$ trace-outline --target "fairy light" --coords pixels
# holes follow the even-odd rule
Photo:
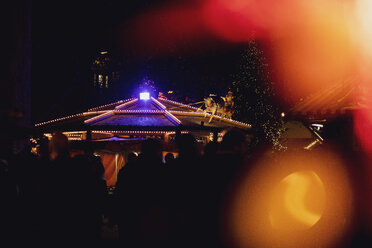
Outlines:
[[[66,131],[68,132],[64,132],[62,133],[68,135],[77,134],[81,134],[87,132],[85,131]]]
[[[164,134],[173,135],[177,133],[174,131],[119,131],[115,130],[109,131],[103,131],[95,130],[91,132],[97,134]],[[181,131],[181,133],[186,133],[189,131]]]
[[[163,110],[115,110],[114,113],[123,114],[123,113],[130,114],[163,114],[166,112]]]
[[[40,126],[47,124],[53,123],[55,122],[64,120],[69,119],[75,117],[82,116],[85,114],[83,113],[78,113],[80,114],[76,114],[68,116],[55,119],[39,123],[38,123],[34,125],[35,127]]]
[[[122,103],[129,102],[127,101],[131,101],[135,98],[131,98],[131,99],[116,101],[118,102],[111,103],[97,107],[89,109],[87,110],[89,111],[98,110],[98,109],[107,107],[115,105]]]
[[[210,116],[212,115],[210,113],[198,112],[177,111],[172,111],[171,109],[170,113],[179,114],[190,115],[194,115],[201,116],[206,114]],[[225,121],[233,123],[238,124],[251,128],[251,125],[246,123],[234,120],[216,115],[213,117],[216,117]],[[171,103],[174,104],[179,105],[183,107],[188,107],[195,110],[198,110],[198,108],[181,103],[166,99],[158,98],[158,100]],[[154,99],[156,102],[160,102],[158,101]],[[163,106],[165,107],[164,104]]]
[[[193,106],[190,106],[179,102],[173,101],[168,99],[158,98],[158,100],[170,103],[177,105],[179,105],[183,107],[187,107],[193,109],[193,110],[197,110],[199,109]]]
[[[35,126],[39,126],[65,120],[68,119],[81,116],[98,115],[86,120],[85,119],[84,124],[91,124],[98,121],[108,118],[116,114],[164,114],[169,120],[178,125],[182,123],[175,115],[196,116],[202,117],[203,116],[211,116],[210,113],[191,111],[185,111],[167,110],[167,107],[160,102],[161,101],[169,103],[174,104],[194,110],[198,110],[197,108],[167,99],[158,98],[160,101],[151,96],[151,100],[162,110],[130,110],[120,109],[130,105],[138,101],[138,98],[133,98],[112,103],[89,109],[88,112],[85,112],[64,117],[40,123],[35,124]],[[110,131],[110,133],[118,133],[116,132],[124,133],[147,134],[174,134],[169,132],[159,131],[156,132],[152,131]],[[245,123],[216,115],[214,117],[223,121],[241,126],[247,128],[251,128],[252,125]],[[119,104],[112,110],[99,110],[97,109]],[[81,135],[83,131],[76,131],[75,134],[77,135]],[[66,133],[71,137],[73,136],[73,132]],[[186,130],[181,132],[186,133]]]
[[[86,124],[91,124],[98,121],[102,120],[114,115],[114,111],[111,110],[111,111],[106,112],[102,114],[86,120],[83,122]]]
[[[48,133],[44,133],[43,135],[49,138],[53,137],[52,136],[52,134]]]
[[[181,111],[174,110],[170,110],[169,112],[174,114],[181,115],[189,115],[200,116],[204,116],[205,114],[210,116],[211,115],[210,113],[198,112]]]
[[[138,101],[138,98],[135,98],[131,100],[115,107],[115,110],[120,110],[120,109],[128,106]]]
[[[166,106],[161,103],[153,97],[151,97],[151,100],[157,104],[158,105],[164,110],[166,109]]]
[[[168,118],[169,119],[179,125],[180,123],[181,125],[181,121],[167,110],[166,111],[166,106],[161,103],[157,100],[155,98],[151,97],[151,100],[154,102],[164,110],[165,114]]]
[[[196,112],[178,111],[174,111],[172,110],[168,112],[170,112],[177,115],[183,115],[187,116],[187,115],[203,117],[206,115],[211,116],[211,114],[209,113],[200,112]],[[222,116],[215,115],[214,118],[220,119],[226,122],[234,123],[235,124],[246,127],[250,128],[253,127],[249,124],[242,122],[231,119],[224,117],[220,117]]]
[[[83,115],[86,116],[90,115],[99,114],[105,113],[108,111],[106,110],[102,110],[98,111],[94,111],[84,112]]]
[[[177,123],[177,124],[181,124],[181,121],[176,117],[168,111],[166,109],[165,112],[166,116],[170,117],[170,119],[171,119]]]

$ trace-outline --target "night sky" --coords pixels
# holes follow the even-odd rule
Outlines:
[[[169,51],[158,55],[155,51],[156,47],[140,54],[131,44],[130,34],[137,31],[132,29],[128,32],[132,20],[145,11],[150,10],[160,5],[166,6],[170,1],[159,0],[113,1],[104,1],[79,2],[71,1],[54,1],[47,4],[34,1],[32,8],[32,122],[34,123],[83,111],[90,107],[130,97],[134,85],[145,77],[154,81],[159,90],[177,90],[194,98],[197,102],[210,93],[225,94],[239,68],[242,52],[244,47],[240,44],[233,45],[217,40],[211,39],[201,44],[196,44],[186,40],[182,44],[182,49],[176,49],[180,44],[171,44]],[[101,51],[107,51],[121,63],[121,80],[112,88],[103,92],[92,92],[92,78],[91,65]]]

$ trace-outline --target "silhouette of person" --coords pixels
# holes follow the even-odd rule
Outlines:
[[[244,160],[246,155],[245,134],[239,130],[233,129],[226,132],[221,143],[219,144],[214,158],[207,163],[207,169],[204,177],[209,179],[204,186],[205,191],[209,193],[205,200],[204,217],[205,215],[204,229],[207,230],[206,235],[206,242],[210,244],[214,247],[219,247],[223,246],[223,242],[220,231],[221,225],[221,216],[223,216],[225,207],[228,203],[227,199],[229,190],[239,173],[239,169],[245,164]]]
[[[114,211],[110,219],[110,224],[112,225],[116,223],[118,224],[119,234],[120,237],[124,237],[126,234],[125,228],[127,227],[126,222],[124,210],[127,204],[123,200],[123,198],[128,196],[128,188],[127,184],[130,184],[130,179],[132,172],[131,172],[135,167],[138,160],[138,156],[135,152],[131,152],[127,155],[126,164],[120,170],[118,173],[117,180],[115,187],[114,196]]]
[[[190,134],[183,134],[175,138],[176,140],[179,155],[175,161],[173,168],[169,168],[170,172],[169,180],[171,196],[172,238],[172,245],[176,247],[190,247],[195,246],[196,242],[199,243],[200,238],[202,235],[198,225],[200,218],[200,204],[199,199],[201,198],[200,191],[200,172],[201,158],[198,151],[196,139]]]
[[[119,204],[121,209],[119,217],[119,229],[120,241],[127,247],[164,247],[168,246],[168,237],[169,237],[166,196],[166,182],[161,153],[161,145],[159,141],[154,139],[147,139],[142,143],[141,150],[141,155],[136,163],[131,166],[129,170],[124,170],[119,182]]]
[[[17,189],[18,186],[16,182],[14,173],[12,169],[12,157],[13,155],[11,150],[10,141],[3,139],[0,143],[0,198],[1,202],[0,207],[0,232],[1,244],[7,245],[15,240],[16,240],[18,224],[17,217],[18,194]]]
[[[173,153],[167,153],[164,159],[167,166],[169,166],[173,164],[175,160],[175,155],[174,157]]]
[[[75,204],[77,213],[79,216],[78,221],[80,222],[81,230],[79,231],[80,239],[85,239],[84,244],[91,244],[96,245],[101,243],[101,235],[104,211],[107,201],[107,189],[103,164],[102,163],[100,157],[94,155],[94,149],[90,143],[86,143],[84,151],[84,154],[78,155],[73,158],[73,162],[75,169],[76,186],[79,190],[80,194],[79,194]]]
[[[78,174],[70,156],[68,139],[62,132],[54,132],[49,143],[50,161],[50,170],[49,172],[47,193],[49,200],[48,208],[47,206],[49,226],[47,238],[49,238],[50,242],[55,242],[55,244],[68,245],[75,243],[80,242],[78,233],[80,226],[79,217],[77,209],[79,200],[79,189],[77,184],[78,180]]]

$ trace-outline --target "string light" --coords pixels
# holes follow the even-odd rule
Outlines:
[[[166,106],[161,103],[153,97],[151,97],[152,102],[153,101],[158,105],[164,110],[166,109]]]
[[[179,115],[199,116],[201,117],[206,115],[211,116],[211,113],[200,112],[180,111],[170,110],[168,111],[166,106],[161,103],[155,98],[151,97],[151,100],[163,110],[124,110],[120,109],[130,105],[138,101],[138,98],[133,98],[112,103],[89,109],[88,112],[85,112],[64,117],[55,119],[40,123],[34,125],[39,126],[56,122],[76,117],[83,116],[93,115],[97,114],[99,115],[84,121],[85,124],[90,124],[110,117],[116,114],[165,114],[166,117],[178,125],[182,123],[174,114]],[[234,123],[240,126],[251,128],[251,125],[238,121],[230,119],[216,115],[215,118],[220,119],[226,122]],[[193,110],[197,110],[197,108],[167,99],[158,98],[159,100],[170,103],[186,107]],[[116,106],[114,110],[97,110],[99,109],[114,105],[116,105],[119,104],[121,105]]]
[[[78,113],[80,114],[76,114],[68,116],[55,119],[52,120],[39,123],[38,123],[34,125],[35,127],[51,123],[59,121],[64,120],[71,118],[86,115],[83,113]]]
[[[198,112],[177,111],[171,111],[173,110],[169,111],[169,112],[177,114],[191,115],[195,115],[202,116],[206,114],[210,116],[212,115],[210,113]],[[166,99],[160,98],[158,98],[158,100],[167,102],[179,105],[183,107],[188,107],[194,110],[198,110],[198,108],[181,103],[174,101]],[[243,125],[251,128],[251,125],[243,122],[238,121],[223,117],[215,115],[214,117],[216,117],[225,121]],[[163,106],[165,107],[164,104]]]
[[[130,114],[163,114],[166,112],[163,110],[115,110],[114,113],[123,114],[123,113]]]
[[[107,118],[114,115],[114,111],[112,110],[107,112],[106,112],[102,114],[86,120],[83,122],[86,124],[93,124],[91,123],[96,122]]]
[[[91,132],[93,133],[100,134],[136,134],[161,134],[174,135],[177,133],[174,131],[114,131],[116,130],[108,131],[101,131],[95,130]],[[190,132],[189,131],[181,131],[181,134],[185,134]]]
[[[181,121],[167,110],[166,111],[166,106],[161,103],[157,100],[155,98],[151,97],[151,100],[154,102],[158,105],[163,109],[167,117],[169,117],[170,120],[177,123],[178,125],[181,124]]]
[[[69,137],[68,136],[68,140],[83,140],[81,138]]]
[[[181,124],[181,121],[179,119],[169,112],[170,111],[165,110],[166,116],[170,117],[170,118],[176,122],[176,123]]]
[[[210,116],[212,115],[209,113],[200,112],[196,112],[178,111],[173,111],[172,109],[171,113],[178,115],[191,115],[195,116],[204,117],[205,115]],[[220,119],[224,121],[229,122],[240,125],[246,127],[250,128],[253,127],[249,124],[242,122],[227,118],[216,115],[215,114],[214,118]]]
[[[193,109],[193,110],[197,110],[199,109],[193,106],[190,106],[182,103],[170,100],[161,98],[158,98],[158,100],[174,104],[179,105],[183,107],[187,107]]]
[[[115,107],[115,110],[120,110],[120,109],[130,105],[138,101],[138,98],[133,98],[135,99],[132,99],[120,105]]]
[[[118,104],[127,102],[132,100],[135,98],[131,98],[131,99],[124,100],[120,100],[120,101],[108,104],[93,108],[87,110],[90,111],[96,110],[98,109],[108,107],[113,105],[117,105]]]

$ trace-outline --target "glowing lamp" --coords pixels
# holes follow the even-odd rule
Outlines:
[[[150,95],[149,92],[143,92],[141,93],[140,94],[140,100],[149,100],[150,99]]]

